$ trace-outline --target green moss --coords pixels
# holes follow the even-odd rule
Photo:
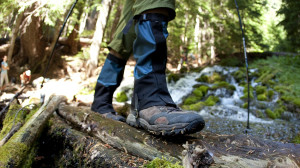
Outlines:
[[[260,118],[264,118],[264,117],[263,113],[259,110],[256,110],[256,117]]]
[[[219,88],[225,88],[231,91],[235,91],[236,90],[235,86],[231,85],[227,82],[223,81],[218,81],[216,82],[215,82],[211,89],[215,90]]]
[[[206,75],[201,75],[200,77],[195,80],[199,82],[203,82],[207,83],[208,81],[208,76]]]
[[[170,81],[177,82],[181,77],[181,75],[180,74],[170,73],[168,76],[167,81],[168,79],[168,83],[172,82]]]
[[[186,110],[199,111],[205,107],[205,103],[201,101],[201,102],[196,103],[188,105],[183,105],[182,108]]]
[[[209,87],[205,85],[202,85],[198,87],[199,91],[200,89],[204,97],[207,93],[209,88]]]
[[[195,88],[193,92],[192,92],[197,98],[201,99],[203,96],[203,94],[201,90],[197,88],[196,89]]]
[[[267,92],[267,88],[268,87],[259,85],[255,87],[256,93],[257,95],[266,93]]]
[[[243,99],[247,99],[248,97],[248,88],[247,84],[243,86],[245,87],[244,88],[243,93],[245,94],[240,98]],[[253,93],[253,88],[254,87],[250,86],[250,99],[253,99],[254,98]]]
[[[242,106],[242,108],[243,108],[247,109],[248,107],[248,103],[244,103]]]
[[[87,85],[80,89],[77,94],[80,95],[93,95],[95,90],[96,83],[92,83],[94,84]]]
[[[125,102],[129,99],[128,98],[125,92],[121,91],[123,92],[118,92],[116,96],[116,101],[119,102]]]
[[[222,79],[221,75],[219,73],[215,72],[210,76],[204,75],[201,76],[197,79],[195,80],[199,82],[212,83],[219,81],[223,80]]]
[[[257,95],[257,100],[262,101],[267,101],[268,99],[266,95],[267,94],[262,93],[264,94],[261,94]]]
[[[27,146],[25,144],[21,143],[17,143],[9,141],[4,145],[5,146],[0,147],[0,165],[6,165],[12,162],[12,159],[13,159],[14,166],[13,164],[12,167],[17,167],[21,166],[22,157],[23,158],[24,158],[29,150]],[[14,156],[18,156],[18,158],[12,158]]]
[[[265,71],[264,71],[262,75],[256,80],[257,83],[261,82],[264,85],[273,85],[274,83],[275,82],[271,80],[274,79],[279,71],[276,69],[269,69]]]
[[[274,95],[274,91],[272,90],[268,90],[267,97],[268,95],[268,99],[272,99],[272,98]]]
[[[215,96],[209,96],[205,101],[205,105],[208,106],[214,106],[218,101],[219,103],[219,98]]]
[[[242,69],[239,69],[239,70],[233,73],[234,78],[239,82],[242,81],[246,80],[246,71]]]
[[[294,138],[292,142],[295,143],[300,144],[300,134],[299,134],[295,137]]]
[[[3,122],[3,127],[0,133],[0,139],[3,139],[8,132],[9,132],[13,125],[19,122],[24,123],[24,119],[26,115],[27,112],[28,114],[28,111],[24,112],[20,111],[19,113],[18,111],[21,107],[20,105],[13,103],[10,107],[7,113],[6,114],[5,118]],[[18,113],[16,117],[16,115],[17,111]]]
[[[293,103],[295,105],[298,107],[300,107],[300,98],[294,98]]]
[[[174,164],[170,161],[169,161],[164,158],[160,159],[161,158],[156,158],[149,163],[145,165],[145,167],[150,168],[183,168],[183,166],[181,166],[179,162],[177,162]]]
[[[276,112],[274,112],[270,109],[266,109],[266,111],[265,111],[268,117],[272,119],[275,119],[279,117],[279,114]]]
[[[222,79],[221,75],[219,73],[215,72],[209,77],[209,78],[208,82],[211,83],[218,82],[216,81],[221,81]]]
[[[190,96],[184,100],[184,105],[189,105],[199,102],[199,99],[195,96],[192,95]]]

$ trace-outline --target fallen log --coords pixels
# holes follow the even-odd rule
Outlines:
[[[56,115],[53,115],[49,121],[50,126],[47,132],[40,140],[41,144],[39,146],[39,152],[37,153],[35,161],[32,166],[35,167],[43,167],[43,163],[52,163],[53,167],[138,167],[148,162],[148,161],[128,154],[128,153],[115,149],[109,145],[102,142],[99,139],[92,137],[85,133],[76,130],[66,123],[63,119]],[[56,159],[52,159],[54,155]]]
[[[73,107],[62,104],[59,107],[58,113],[66,120],[78,128],[84,131],[106,143],[122,151],[126,151],[130,154],[138,156],[142,158],[151,160],[157,157],[163,157],[171,159],[175,159],[175,161],[181,160],[183,151],[185,161],[183,162],[185,167],[190,167],[199,163],[206,159],[207,159],[210,164],[213,163],[210,167],[300,167],[300,145],[298,144],[274,142],[253,137],[249,135],[222,135],[214,134],[203,131],[189,136],[163,137],[154,136],[142,130],[131,127],[124,123],[119,122],[103,118],[99,114],[95,113],[84,107]],[[197,157],[192,157],[196,150],[203,152],[197,152],[204,154]],[[202,167],[208,167],[209,165],[203,163]],[[213,156],[214,163],[208,156]]]
[[[35,141],[40,135],[47,122],[51,115],[58,107],[61,102],[66,101],[66,98],[63,96],[51,96],[47,102],[43,104],[43,105],[25,124],[21,127],[19,131],[14,134],[0,149],[0,167],[19,167],[26,158],[27,155]]]
[[[178,150],[170,151],[165,151],[165,145],[166,141],[162,141],[158,138],[150,135],[145,132],[146,131],[136,129],[131,127],[125,123],[118,122],[103,118],[100,114],[93,112],[88,108],[84,107],[76,107],[68,106],[64,104],[60,104],[58,111],[59,116],[60,115],[69,122],[75,125],[74,126],[78,127],[83,131],[87,132],[95,137],[99,138],[102,142],[106,143],[122,151],[138,156],[147,160],[152,160],[157,157],[161,158],[164,157],[175,161],[179,161],[182,159],[177,155],[171,156],[170,152],[180,153],[182,152]]]

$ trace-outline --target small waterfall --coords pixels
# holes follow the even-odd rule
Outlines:
[[[209,91],[207,95],[213,95],[219,97],[220,103],[212,107],[206,107],[198,113],[202,115],[207,116],[215,115],[220,117],[224,117],[228,119],[239,121],[247,121],[247,109],[241,108],[241,107],[245,102],[239,98],[245,94],[243,92],[244,88],[238,84],[232,74],[239,69],[234,67],[228,67],[214,66],[212,67],[208,67],[204,69],[199,73],[188,73],[185,77],[181,78],[178,82],[174,83],[169,83],[168,86],[171,95],[174,101],[178,104],[182,103],[183,99],[184,98],[192,93],[194,85],[199,84],[204,84],[208,86],[212,86],[212,84],[205,83],[196,81],[197,78],[201,77],[201,75],[205,75],[209,76],[216,72],[226,77],[226,82],[232,85],[236,88],[232,95],[228,95],[225,88],[220,88],[214,91]],[[250,113],[250,122],[268,123],[272,123],[272,121],[268,121],[257,117]],[[251,86],[255,87],[258,84],[251,80]],[[251,110],[255,110],[255,107],[252,107]],[[256,71],[253,68],[252,72]]]

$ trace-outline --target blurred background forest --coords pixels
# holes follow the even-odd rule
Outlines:
[[[53,0],[1,0],[0,7],[0,33],[1,37],[0,46],[0,56],[8,55],[8,62],[14,71],[18,73],[29,67],[34,74],[41,74],[45,69],[50,54],[53,49],[61,27],[66,16],[75,0],[67,0],[63,1]],[[243,50],[241,30],[240,30],[236,7],[233,0],[177,0],[176,7],[177,16],[175,20],[171,21],[168,28],[169,32],[168,44],[169,50],[169,62],[176,67],[180,59],[180,54],[184,48],[188,48],[188,51],[194,55],[198,64],[220,58],[225,55],[232,55],[239,52],[242,57]],[[65,55],[79,55],[85,59],[88,76],[95,75],[92,71],[92,69],[102,64],[105,57],[102,51],[112,39],[117,26],[118,21],[124,7],[125,0],[78,0],[72,15],[68,21],[60,38],[51,63],[51,67],[63,69],[63,65],[60,59]],[[247,51],[252,53],[273,52],[279,52],[300,53],[300,4],[299,0],[250,0],[246,1],[238,0],[238,2],[246,38]]]

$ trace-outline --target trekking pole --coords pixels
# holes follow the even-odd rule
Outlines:
[[[60,36],[61,36],[63,30],[65,26],[68,19],[72,13],[73,9],[74,9],[76,4],[77,4],[78,0],[75,0],[75,1],[72,6],[67,16],[64,21],[63,25],[62,26],[55,42],[55,44],[51,52],[50,59],[49,57],[48,62],[45,70],[42,76],[43,78],[41,86],[42,89],[43,87],[43,85],[45,80],[45,76],[49,68],[50,62],[53,56],[54,52],[55,49]],[[43,103],[45,96],[44,94],[41,94],[41,103]]]
[[[50,59],[49,57],[48,62],[45,70],[42,77],[43,77],[43,82],[42,80],[41,88],[43,88],[43,87],[45,76],[49,68],[50,62],[53,56],[54,52],[55,49],[60,36],[61,36],[63,30],[66,24],[66,23],[72,12],[75,7],[75,6],[78,1],[79,0],[75,0],[75,1],[72,6],[66,18],[65,19],[63,24],[60,30],[59,34],[57,38],[54,46],[51,52]]]
[[[243,30],[241,17],[240,17],[238,5],[236,0],[235,1],[235,3],[239,19],[239,22],[240,28],[242,32],[242,36],[244,51],[245,60],[246,68],[246,73],[248,92],[248,99],[247,97],[248,101],[247,108],[248,113],[247,122],[247,127],[245,131],[246,135],[250,130],[249,122],[250,114],[250,93],[249,78],[248,63],[246,47],[245,40],[244,30]]]

